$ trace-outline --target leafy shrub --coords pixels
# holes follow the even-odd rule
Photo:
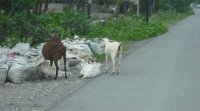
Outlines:
[[[32,18],[29,20],[26,14],[27,13],[15,13],[15,15],[11,18],[9,18],[7,24],[6,22],[6,26],[10,28],[6,29],[10,32],[6,35],[4,36],[7,38],[4,42],[3,45],[7,45],[11,47],[14,46],[18,42],[14,41],[9,41],[12,40],[14,38],[19,42],[25,42],[25,41],[30,39],[30,37],[34,37],[31,43],[30,44],[32,45],[40,43],[45,41],[45,37],[47,36],[47,32],[42,26],[39,22],[34,24],[31,20],[32,20]],[[34,19],[34,16],[33,17]]]
[[[160,10],[155,14],[152,15],[150,19],[150,22],[157,23],[161,23],[165,26],[168,27],[168,25],[172,23],[182,19],[190,15],[194,14],[194,11],[193,10],[189,8],[188,10],[183,13],[176,13],[176,11],[174,10],[170,10],[164,11]]]
[[[3,37],[8,34],[8,29],[7,31],[8,26],[7,28],[6,24],[8,20],[8,17],[2,14],[0,14],[0,31],[1,29],[0,34],[0,43],[1,45],[2,41],[4,41],[5,38]]]
[[[153,14],[150,19],[150,22],[144,22],[143,18],[138,19],[136,20],[129,16],[119,17],[119,18],[107,20],[105,24],[94,25],[91,21],[87,21],[87,17],[85,13],[81,13],[72,11],[65,8],[62,13],[53,13],[41,15],[39,16],[35,15],[31,15],[31,18],[27,17],[26,13],[17,13],[11,18],[4,16],[0,15],[0,28],[1,30],[0,35],[0,39],[6,38],[3,43],[3,44],[11,47],[15,45],[16,43],[21,42],[27,42],[31,44],[31,46],[35,46],[40,43],[48,41],[50,39],[49,32],[61,34],[63,40],[67,37],[72,38],[76,34],[80,35],[88,39],[91,39],[95,37],[106,37],[114,40],[126,42],[126,41],[139,40],[146,39],[144,38],[154,37],[164,33],[167,31],[167,24],[171,24],[175,20],[179,20],[190,15],[195,12],[191,10],[185,13],[180,13],[177,15],[174,10],[163,11],[159,11],[157,14]]]
[[[131,39],[135,40],[139,40],[151,37],[154,37],[162,34],[166,32],[167,30],[166,26],[165,28],[161,23],[154,23],[144,22],[140,24],[134,31],[133,35]]]
[[[164,33],[167,31],[167,28],[162,25],[163,24],[157,23],[150,23],[144,22],[141,20],[136,21],[134,20],[130,17],[122,17],[115,20],[111,20],[107,21],[106,25],[104,26],[99,25],[95,26],[91,24],[91,30],[88,35],[88,36],[93,37],[107,37],[110,39],[121,41],[136,40],[140,40],[151,37],[154,37]]]
[[[7,28],[7,33],[2,34],[0,34],[4,36],[2,38],[6,37],[7,38],[3,43],[3,45],[6,45],[11,47],[15,45],[18,42],[25,42],[32,40],[31,45],[35,46],[40,43],[48,41],[51,37],[47,34],[50,32],[54,33],[58,33],[62,35],[63,39],[67,37],[73,37],[74,34],[86,34],[89,28],[88,26],[86,14],[82,13],[77,13],[66,8],[65,7],[62,13],[54,13],[46,14],[38,16],[37,15],[33,15],[29,18],[26,13],[15,13],[15,14],[12,18],[8,18],[7,17],[5,21],[0,22],[0,29],[8,27]],[[15,38],[16,41],[11,41]],[[4,24],[5,26],[1,25]]]
[[[14,11],[14,13],[17,12],[21,12],[25,10],[29,7],[33,7],[35,5],[35,1],[37,0],[21,0],[18,4],[17,6],[16,4],[16,7]],[[3,9],[5,11],[6,15],[10,13],[11,10],[19,0],[8,0],[10,1],[6,0],[0,0],[0,9]]]

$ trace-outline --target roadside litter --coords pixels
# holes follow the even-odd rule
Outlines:
[[[51,68],[49,61],[45,60],[41,52],[41,51],[43,47],[44,43],[42,43],[35,48],[31,48],[29,43],[18,43],[12,49],[5,47],[1,47],[0,45],[0,85],[2,85],[6,80],[7,79],[14,83],[21,83],[25,81],[44,78],[46,76],[54,77],[56,72],[54,64]],[[92,57],[93,56],[92,49],[94,53],[101,54],[105,53],[104,52],[104,48],[102,48],[102,44],[105,44],[97,38],[96,38],[92,40],[87,40],[84,38],[80,38],[76,35],[75,35],[73,40],[67,38],[61,42],[67,47],[67,61],[66,65],[67,69],[67,74],[72,74],[70,71],[71,68],[79,69],[83,77],[81,78],[86,78],[95,77],[99,75],[100,75],[100,63],[98,63],[88,64],[88,57]],[[59,68],[60,66],[58,77],[63,77],[64,71],[64,63],[61,59],[58,62]]]

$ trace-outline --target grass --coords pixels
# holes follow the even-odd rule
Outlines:
[[[158,13],[154,14],[150,17],[150,23],[160,23],[165,27],[167,28],[172,24],[183,19],[184,19],[189,16],[194,14],[194,11],[191,9],[186,12],[184,13],[179,13],[177,14],[176,12],[172,11],[165,11],[167,12],[159,11]],[[120,36],[120,39],[117,39],[117,41],[122,41],[123,45],[123,53],[124,55],[126,51],[130,50],[127,44],[129,44],[133,42],[135,40],[128,40],[125,36],[124,38]],[[126,18],[124,19],[120,19],[123,21],[117,21],[119,22],[123,22],[119,24],[122,25],[123,23],[123,26],[128,24],[128,23],[133,25],[130,27],[129,25],[129,28],[133,27],[134,27],[133,22],[130,22],[130,18]],[[94,54],[94,57],[100,57],[96,60],[99,62],[100,61],[104,61],[105,59],[105,54],[100,55],[96,54]],[[141,40],[148,38],[151,38],[149,37],[143,37],[143,39],[138,39]],[[126,32],[120,32],[127,36],[128,36],[130,35],[126,35]],[[142,23],[141,20],[138,22]],[[148,27],[152,27],[150,26],[145,26]],[[116,27],[116,26],[112,24],[112,25]],[[116,38],[111,38],[114,39]]]
[[[159,11],[155,14],[153,14],[150,18],[150,22],[156,23],[158,22],[162,23],[165,27],[168,27],[172,24],[183,19],[184,19],[189,16],[194,14],[194,13],[193,9],[189,9],[189,10],[183,13],[176,13],[176,12],[172,10],[166,11]]]

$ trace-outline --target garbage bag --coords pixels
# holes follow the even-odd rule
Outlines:
[[[23,58],[25,59],[20,59],[20,61],[24,64],[19,64],[21,63],[16,61],[16,62],[12,64],[8,72],[8,78],[11,82],[16,83],[20,83],[24,81],[38,79],[40,79],[44,77],[44,74],[43,73],[39,73],[39,68],[43,61],[43,56],[38,56],[38,57],[31,59]],[[24,62],[21,61],[26,61]]]
[[[0,63],[0,85],[4,84],[6,80],[7,73],[8,69],[8,66],[6,64],[2,63]]]

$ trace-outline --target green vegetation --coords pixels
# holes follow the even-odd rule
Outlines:
[[[11,11],[18,0],[11,0],[11,2],[7,2],[6,0],[0,0],[0,10],[2,9],[6,12],[3,14],[0,13],[0,46],[14,47],[17,43],[22,42],[30,43],[32,47],[34,47],[41,43],[48,41],[51,38],[48,33],[56,33],[61,34],[62,39],[68,38],[72,38],[76,34],[87,39],[92,39],[96,37],[102,38],[106,37],[110,39],[123,42],[123,50],[128,50],[125,44],[126,44],[132,41],[142,40],[148,38],[157,36],[167,32],[169,25],[174,23],[189,16],[190,15],[194,14],[193,10],[188,7],[188,4],[190,4],[191,0],[179,0],[179,7],[177,7],[175,0],[165,1],[167,0],[162,0],[156,1],[155,6],[155,13],[151,14],[150,21],[146,23],[144,13],[145,12],[146,0],[141,0],[140,3],[141,12],[139,18],[133,18],[133,11],[125,16],[115,18],[111,18],[104,23],[94,25],[91,20],[87,20],[87,14],[82,12],[77,12],[64,8],[62,13],[54,13],[54,12],[47,14],[32,13],[27,9],[32,8],[36,11],[39,7],[35,5],[40,1],[44,3],[44,2],[48,0],[31,0],[30,3],[25,0],[21,0],[21,2],[15,9],[11,16],[7,16]],[[93,2],[104,4],[104,3],[111,4],[116,4],[120,6],[123,0],[94,0]],[[96,61],[100,61],[104,60],[105,55],[103,53],[102,55],[94,54],[95,57],[99,57]],[[131,6],[131,3],[127,4]],[[38,7],[34,9],[33,7]]]
[[[30,42],[31,46],[35,46],[41,43],[49,40],[50,38],[48,34],[50,32],[55,33],[59,33],[62,35],[62,39],[65,39],[67,37],[72,38],[76,34],[77,34],[88,39],[91,39],[95,37],[107,37],[114,40],[121,41],[125,43],[128,41],[140,40],[145,39],[150,37],[154,37],[164,33],[167,31],[167,26],[172,23],[182,19],[194,13],[192,9],[191,9],[186,12],[182,13],[175,13],[175,11],[160,11],[157,13],[152,15],[149,22],[145,22],[143,16],[136,20],[129,16],[120,17],[106,21],[106,23],[98,25],[93,25],[91,21],[87,21],[87,16],[85,13],[81,13],[72,11],[65,8],[62,13],[53,13],[41,15],[32,15],[30,19],[25,13],[15,13],[14,17],[9,18],[6,16],[0,15],[1,22],[0,20],[0,28],[1,32],[0,33],[1,45],[12,47],[17,43],[22,42]]]
[[[110,39],[116,40],[119,41],[141,40],[147,38],[156,36],[161,34],[167,31],[167,27],[166,29],[161,23],[153,23],[143,22],[142,19],[137,20],[137,21],[132,19],[131,17],[119,17],[121,18],[117,18],[115,21],[111,20],[107,21],[106,25],[104,26],[99,25],[97,26],[91,26],[92,31],[91,31],[88,33],[89,37],[107,37]]]
[[[78,13],[67,9],[68,8],[65,8],[62,13],[53,13],[41,15],[33,15],[29,18],[26,13],[15,13],[14,17],[9,18],[3,15],[0,15],[0,17],[2,21],[0,21],[0,27],[1,33],[0,31],[1,45],[12,47],[17,43],[22,42],[30,42],[30,38],[31,40],[31,46],[35,46],[41,43],[41,42],[45,42],[49,40],[50,39],[48,33],[50,32],[54,33],[58,33],[62,35],[63,39],[67,37],[71,37],[75,34],[80,34],[78,35],[85,34],[89,31],[88,26],[89,26],[86,20],[87,18],[86,14],[82,13]]]
[[[195,12],[187,6],[195,0],[161,0],[157,1],[153,0],[150,0],[150,4],[155,6],[150,18],[150,22],[145,22],[145,16],[144,16],[146,9],[146,0],[140,0],[140,19],[132,18],[133,14],[135,11],[136,5],[133,6],[133,2],[130,2],[122,0],[93,0],[93,3],[116,5],[118,9],[122,6],[132,6],[130,13],[127,15],[122,17],[112,18],[108,20],[104,23],[96,25],[92,24],[92,21],[87,21],[87,14],[82,12],[77,12],[70,10],[75,3],[83,4],[87,3],[87,0],[80,1],[78,0],[56,0],[64,3],[68,3],[69,8],[64,8],[63,13],[57,13],[41,14],[41,4],[45,3],[45,7],[50,1],[46,0],[11,0],[8,3],[7,0],[0,0],[0,10],[6,11],[2,14],[0,14],[0,45],[12,47],[17,43],[22,42],[26,42],[30,43],[33,47],[37,45],[50,39],[49,32],[62,34],[62,39],[65,39],[67,37],[72,38],[75,34],[79,35],[88,39],[92,39],[95,37],[105,37],[125,43],[132,41],[145,39],[151,37],[157,36],[166,32],[169,25],[190,15]],[[32,9],[33,13],[29,10]]]
[[[187,17],[190,15],[193,15],[194,13],[195,12],[191,9],[187,10],[186,12],[182,13],[176,13],[176,11],[174,10],[163,11],[159,11],[155,14],[152,15],[150,19],[150,22],[155,23],[161,23],[166,27],[167,27],[171,24]]]

